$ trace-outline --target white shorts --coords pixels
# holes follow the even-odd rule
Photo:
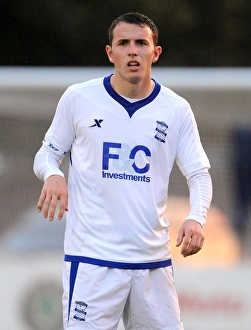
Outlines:
[[[180,312],[177,295],[173,283],[172,266],[154,269],[133,270],[102,267],[90,264],[65,262],[63,274],[63,279],[64,293],[63,297],[64,327],[65,330],[80,330],[84,329],[93,330],[116,330],[122,316],[124,324],[126,330],[180,330],[184,329],[180,317]]]

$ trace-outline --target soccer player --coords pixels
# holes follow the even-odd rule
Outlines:
[[[60,99],[54,118],[34,161],[34,172],[44,183],[38,203],[38,211],[42,211],[45,218],[53,221],[56,211],[56,204],[60,203],[57,218],[61,220],[66,210],[65,259],[63,275],[63,287],[64,329],[116,330],[121,316],[126,330],[177,330],[183,329],[177,296],[173,283],[168,220],[165,216],[169,177],[175,161],[188,182],[191,208],[177,235],[177,246],[181,246],[181,254],[186,257],[196,253],[201,249],[204,241],[203,229],[212,194],[211,179],[208,170],[210,164],[201,144],[194,116],[188,102],[166,87],[161,85],[151,77],[151,67],[158,59],[162,50],[158,43],[158,29],[151,19],[139,13],[129,13],[116,18],[109,30],[110,44],[105,47],[109,61],[114,64],[114,72],[109,76],[70,86]],[[70,151],[69,175],[67,184],[59,167],[61,160]]]

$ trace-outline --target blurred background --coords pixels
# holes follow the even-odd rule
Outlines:
[[[251,270],[251,58],[251,3],[247,0],[198,1],[180,0],[125,1],[45,0],[38,3],[30,0],[9,0],[0,4],[0,208],[0,276],[1,296],[0,329],[33,330],[62,330],[61,303],[61,271],[63,260],[63,240],[65,220],[49,222],[36,212],[36,204],[42,185],[32,172],[33,160],[53,116],[59,98],[69,85],[111,73],[113,69],[107,60],[104,48],[108,42],[107,31],[110,24],[117,16],[129,11],[139,11],[149,16],[156,22],[160,34],[159,43],[163,48],[163,53],[153,69],[153,78],[189,100],[194,112],[203,144],[212,166],[211,171],[214,187],[214,195],[205,230],[206,238],[204,249],[199,254],[186,259],[181,258],[179,249],[173,247],[175,281],[180,299],[182,315],[186,330],[249,330],[251,319],[251,290],[248,284]],[[171,239],[175,244],[177,231],[188,210],[188,189],[185,181],[175,165],[171,178],[167,214],[171,223]],[[67,156],[61,166],[67,175],[68,161]]]

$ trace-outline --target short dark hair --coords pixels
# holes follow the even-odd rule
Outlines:
[[[156,47],[158,43],[158,29],[154,22],[148,17],[140,13],[136,12],[131,12],[122,15],[115,19],[111,25],[108,31],[108,34],[110,45],[112,44],[113,36],[113,32],[115,28],[119,23],[123,22],[131,24],[136,24],[141,26],[142,27],[146,26],[150,28],[153,34],[153,40]]]

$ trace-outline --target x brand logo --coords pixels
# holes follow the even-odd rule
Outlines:
[[[101,128],[101,124],[103,120],[104,119],[94,119],[95,122],[96,123],[88,127],[97,127]]]

